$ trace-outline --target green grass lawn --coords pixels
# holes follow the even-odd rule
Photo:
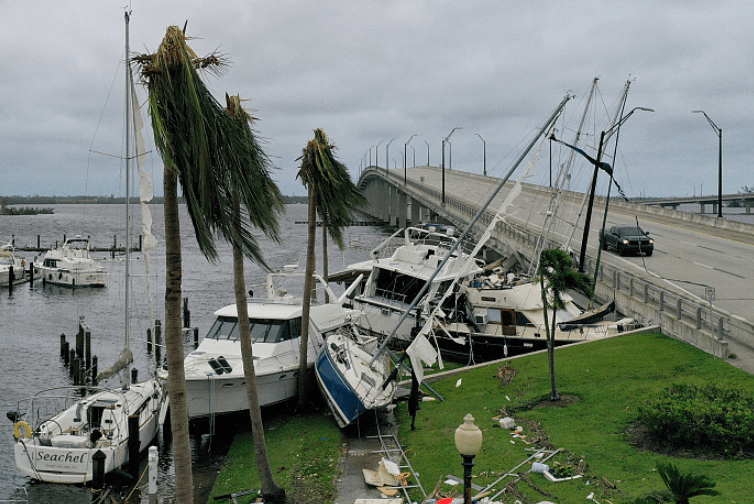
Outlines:
[[[510,431],[497,427],[494,419],[506,411],[526,429],[529,438],[534,437],[533,426],[537,424],[553,447],[565,450],[555,458],[561,463],[587,466],[585,478],[552,484],[539,474],[529,474],[529,480],[552,496],[544,497],[523,480],[516,487],[531,502],[546,500],[562,503],[583,502],[592,491],[597,502],[628,502],[651,491],[665,489],[655,470],[656,460],[672,461],[684,472],[690,471],[707,475],[716,481],[720,496],[693,498],[695,503],[752,502],[749,482],[754,474],[754,460],[723,461],[668,457],[637,449],[627,442],[626,430],[636,417],[638,406],[672,383],[719,383],[754,391],[754,377],[688,345],[660,335],[635,335],[559,349],[555,361],[558,390],[561,394],[575,397],[575,401],[561,407],[534,406],[549,397],[550,385],[546,353],[523,357],[508,363],[517,372],[513,381],[502,388],[496,374],[497,366],[476,369],[463,374],[460,386],[456,386],[458,377],[448,378],[432,385],[447,400],[423,402],[417,418],[415,431],[409,430],[405,404],[399,408],[401,423],[400,436],[427,492],[447,474],[462,476],[461,458],[454,447],[453,434],[467,412],[473,415],[484,436],[481,452],[475,459],[474,482],[484,488],[526,459],[531,453],[526,451],[530,446],[512,437]],[[495,487],[499,490],[513,478],[508,477]],[[450,492],[453,487],[443,484],[443,491]]]
[[[480,454],[475,458],[474,483],[485,487],[525,460],[531,454],[522,440],[512,438],[510,431],[498,427],[496,419],[505,411],[524,427],[529,441],[538,429],[552,446],[564,450],[548,463],[586,467],[584,478],[551,484],[541,474],[528,474],[529,481],[550,496],[540,494],[523,479],[514,488],[529,502],[548,500],[559,503],[591,502],[585,499],[592,491],[598,503],[624,503],[665,487],[654,468],[657,460],[674,462],[683,472],[691,471],[707,475],[716,481],[720,496],[692,498],[693,504],[753,502],[749,488],[754,470],[754,460],[706,460],[671,457],[637,449],[628,442],[626,431],[636,416],[638,406],[672,383],[726,384],[754,391],[754,377],[687,345],[660,335],[634,335],[559,349],[556,353],[556,372],[559,392],[573,399],[563,407],[535,406],[549,396],[550,385],[546,354],[521,357],[507,364],[517,372],[511,383],[501,388],[496,365],[479,368],[431,384],[446,401],[424,401],[418,414],[415,431],[411,431],[405,402],[396,409],[401,423],[399,436],[423,485],[428,492],[448,474],[462,476],[461,456],[456,451],[452,435],[467,413],[471,413],[485,436]],[[320,413],[303,416],[265,411],[266,440],[276,481],[290,493],[310,489],[311,502],[333,503],[341,434],[331,416]],[[212,492],[212,496],[259,486],[250,433],[243,431],[237,435]],[[440,490],[449,494],[454,487],[443,483]],[[501,490],[512,478],[508,477],[495,487]]]

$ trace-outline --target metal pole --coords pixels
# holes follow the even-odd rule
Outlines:
[[[424,141],[427,146],[427,166],[431,165],[430,164],[430,148],[429,144],[425,139]]]
[[[483,175],[487,177],[486,164],[486,142],[480,134],[476,133],[477,136],[482,140],[483,144]]]

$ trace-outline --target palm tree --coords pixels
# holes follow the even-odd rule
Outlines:
[[[714,490],[716,483],[712,481],[703,475],[696,475],[690,472],[685,474],[681,474],[677,466],[671,463],[664,464],[658,461],[657,464],[657,470],[665,485],[671,493],[674,499],[676,504],[689,504],[689,499],[696,496],[705,495],[712,496],[719,495],[718,491]]]
[[[297,177],[308,187],[308,233],[306,267],[302,313],[302,330],[298,382],[298,409],[302,410],[306,407],[307,399],[305,391],[308,356],[308,338],[310,306],[314,280],[316,228],[316,219],[318,211],[327,231],[342,250],[343,244],[342,230],[350,221],[350,207],[364,205],[367,201],[353,183],[345,166],[337,160],[334,154],[335,146],[331,144],[323,129],[314,129],[314,138],[308,142],[300,158],[301,164]],[[323,229],[323,243],[326,237]],[[327,259],[326,254],[323,260],[326,264]]]
[[[285,491],[275,481],[268,459],[254,366],[244,274],[243,257],[240,247],[233,245],[234,290],[239,323],[241,350],[253,437],[256,463],[262,487],[262,496],[266,502],[283,504],[286,500]],[[268,211],[275,215],[283,212],[284,206],[281,193],[269,174],[270,161],[261,149],[251,128],[252,117],[241,106],[239,96],[229,97],[226,93],[227,111],[241,129],[244,138],[248,139],[247,148],[235,152],[246,155],[240,159],[239,173],[248,172],[249,181],[254,181],[259,188],[258,195],[258,204],[251,208],[246,207],[247,214],[252,217],[252,222],[256,222],[260,213],[265,213],[263,221],[270,218]],[[241,206],[238,192],[234,192],[233,198],[236,226],[241,224]],[[277,220],[274,221],[274,230],[273,237],[277,237]],[[272,221],[265,224],[273,225]]]
[[[167,359],[169,370],[168,387],[171,403],[171,426],[173,433],[173,452],[176,475],[176,502],[193,504],[193,483],[186,398],[181,315],[181,293],[182,271],[180,231],[178,208],[178,184],[180,184],[199,247],[206,259],[214,261],[217,257],[214,235],[223,236],[246,256],[265,264],[252,234],[252,225],[265,224],[264,230],[276,229],[269,224],[276,221],[274,215],[263,215],[254,222],[248,220],[236,221],[232,195],[237,191],[241,203],[247,208],[254,208],[257,188],[255,180],[248,180],[248,173],[240,173],[238,155],[234,155],[247,140],[241,136],[241,130],[202,82],[198,71],[220,72],[226,62],[215,54],[200,59],[188,45],[184,31],[175,26],[170,26],[156,53],[136,56],[133,60],[140,66],[141,76],[148,89],[150,114],[156,145],[164,162],[164,203],[166,256],[165,335]]]
[[[592,287],[590,278],[576,269],[573,261],[567,253],[559,249],[544,249],[540,256],[539,275],[548,350],[548,357],[551,381],[551,390],[550,401],[556,401],[560,399],[560,395],[557,390],[554,363],[554,346],[557,310],[564,307],[562,296],[568,289],[574,289],[583,292],[591,297]],[[548,326],[548,315],[547,311],[550,304],[552,305],[552,323]]]

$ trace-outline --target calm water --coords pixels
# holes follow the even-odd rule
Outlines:
[[[104,253],[96,253],[109,272],[108,287],[101,289],[69,289],[42,285],[41,281],[16,287],[13,292],[0,291],[0,338],[3,348],[0,359],[0,501],[24,498],[26,489],[31,503],[63,502],[68,503],[89,503],[91,498],[89,490],[82,487],[35,483],[20,474],[14,464],[12,425],[5,417],[5,412],[17,409],[17,400],[33,395],[39,389],[69,383],[67,371],[59,356],[60,333],[67,334],[69,342],[74,343],[80,315],[84,317],[92,332],[93,354],[98,356],[100,369],[112,363],[122,348],[125,323],[125,265],[121,259],[112,260]],[[0,242],[5,243],[15,234],[17,247],[36,246],[38,234],[43,247],[77,234],[90,236],[94,247],[111,247],[115,235],[119,245],[124,245],[125,210],[123,205],[56,205],[52,215],[24,216],[0,216]],[[225,305],[233,303],[232,254],[228,245],[219,244],[220,259],[212,265],[199,252],[185,211],[182,215],[183,277],[183,296],[188,298],[192,326],[198,327],[201,339],[214,319],[213,312]],[[286,214],[281,220],[283,243],[279,246],[262,236],[258,238],[268,264],[275,269],[300,260],[301,270],[305,266],[306,225],[295,223],[306,220],[306,205],[288,205]],[[145,267],[141,254],[136,254],[132,263],[132,348],[140,377],[146,377],[150,369],[150,360],[144,339],[149,320]],[[385,230],[368,227],[353,227],[346,231],[346,250],[342,253],[330,244],[330,272],[337,271],[347,264],[366,259],[369,252],[385,234]],[[164,249],[162,208],[153,205],[154,231],[159,243],[150,260],[150,277],[155,318],[162,319],[164,295]],[[197,474],[216,472],[219,460],[208,447],[207,437],[196,437],[193,441]],[[158,443],[161,461],[160,495],[171,495],[173,478],[169,443],[159,438]],[[257,265],[246,263],[247,287],[258,289],[265,273]],[[35,253],[18,253],[30,261]],[[140,234],[140,221],[134,233]],[[130,502],[140,502],[138,496]]]

